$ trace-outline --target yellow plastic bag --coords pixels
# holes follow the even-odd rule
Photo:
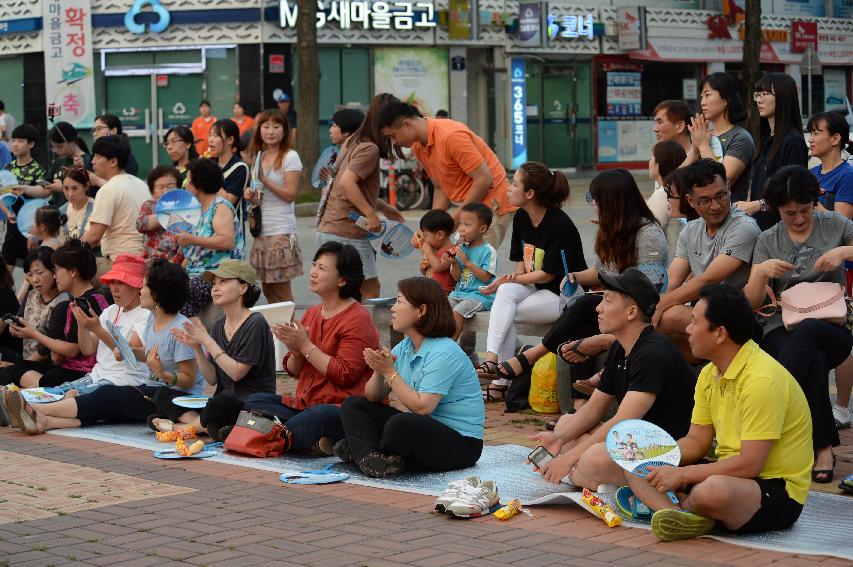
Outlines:
[[[536,412],[549,414],[556,413],[560,410],[557,391],[557,359],[555,354],[548,353],[537,361],[532,369],[531,384],[528,400],[531,407]]]

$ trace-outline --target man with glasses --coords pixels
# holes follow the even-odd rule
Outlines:
[[[724,166],[713,159],[701,159],[686,168],[683,176],[687,202],[698,212],[699,218],[688,223],[680,234],[675,256],[668,270],[668,291],[662,296],[653,319],[653,324],[676,343],[689,362],[699,362],[692,354],[687,339],[686,331],[692,311],[691,304],[699,299],[702,287],[707,284],[726,283],[742,289],[749,277],[752,255],[760,230],[753,219],[741,211],[732,208],[729,200],[730,194]]]

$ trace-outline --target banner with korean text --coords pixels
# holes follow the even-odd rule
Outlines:
[[[402,100],[417,107],[426,116],[432,117],[439,109],[449,109],[449,76],[447,48],[440,47],[420,48],[383,48],[374,48],[374,88],[376,93],[390,93]]]
[[[43,46],[45,62],[45,86],[47,103],[57,105],[59,112],[58,119],[76,126],[88,127],[93,124],[96,113],[94,84],[91,15],[91,0],[43,0]]]
[[[524,58],[511,58],[511,75],[510,79],[511,97],[510,118],[512,146],[512,156],[511,169],[517,169],[527,161],[527,134],[526,89],[526,63]]]

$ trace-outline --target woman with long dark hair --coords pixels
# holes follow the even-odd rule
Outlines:
[[[362,260],[365,278],[361,291],[364,300],[379,297],[380,287],[375,252],[368,239],[368,232],[357,226],[350,216],[353,212],[366,218],[368,230],[378,231],[380,226],[379,211],[389,219],[399,222],[406,221],[399,212],[379,198],[379,159],[394,159],[400,155],[391,140],[382,133],[378,115],[388,102],[395,99],[391,94],[383,93],[374,97],[361,125],[342,145],[337,159],[332,168],[333,182],[327,186],[322,195],[317,217],[317,243],[321,244],[333,240],[348,244],[358,250]]]
[[[597,257],[591,268],[567,274],[572,283],[583,285],[587,289],[600,286],[599,274],[618,274],[630,267],[647,264],[654,264],[665,268],[668,263],[668,248],[665,234],[645,202],[633,176],[624,168],[599,173],[590,184],[593,206],[597,211],[599,223],[594,248]],[[582,363],[573,371],[573,379],[588,379],[595,371],[592,358],[610,347],[614,339],[611,335],[599,335],[596,308],[603,298],[596,294],[587,294],[571,302],[540,343],[499,365],[499,374],[511,378],[531,368],[539,358],[550,352],[565,351],[579,356]]]
[[[746,198],[734,203],[736,207],[754,217],[761,229],[765,230],[780,221],[779,212],[770,209],[764,200],[763,196],[767,180],[780,168],[787,165],[799,165],[805,167],[808,161],[808,150],[805,143],[797,85],[793,78],[784,73],[768,73],[756,82],[753,97],[760,115],[760,132],[753,161],[749,193]]]
[[[745,114],[739,93],[739,88],[733,76],[723,71],[706,76],[703,82],[701,93],[701,112],[693,118],[688,128],[691,135],[692,149],[683,165],[688,165],[703,158],[715,159],[723,163],[730,188],[732,201],[738,201],[746,199],[748,193],[750,172],[755,146],[749,131],[737,125],[744,120]]]
[[[665,230],[671,257],[674,253],[683,224],[679,218],[670,216],[669,198],[666,193],[664,179],[679,167],[685,161],[687,154],[681,144],[674,140],[669,140],[656,143],[652,150],[652,155],[649,161],[649,177],[655,181],[655,190],[646,203],[660,226]]]

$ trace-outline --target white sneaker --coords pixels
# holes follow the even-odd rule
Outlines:
[[[833,402],[832,409],[835,422],[837,429],[847,428],[851,426],[851,421],[850,412],[848,408],[841,407],[834,403]]]
[[[495,482],[490,480],[481,483],[475,487],[463,487],[462,494],[446,508],[446,512],[452,516],[462,518],[471,518],[483,516],[489,514],[492,507],[499,502],[499,498]]]
[[[434,510],[444,513],[447,507],[451,505],[462,493],[465,487],[477,487],[480,483],[480,478],[476,476],[470,476],[462,479],[450,482],[447,487],[440,495],[435,502]]]

